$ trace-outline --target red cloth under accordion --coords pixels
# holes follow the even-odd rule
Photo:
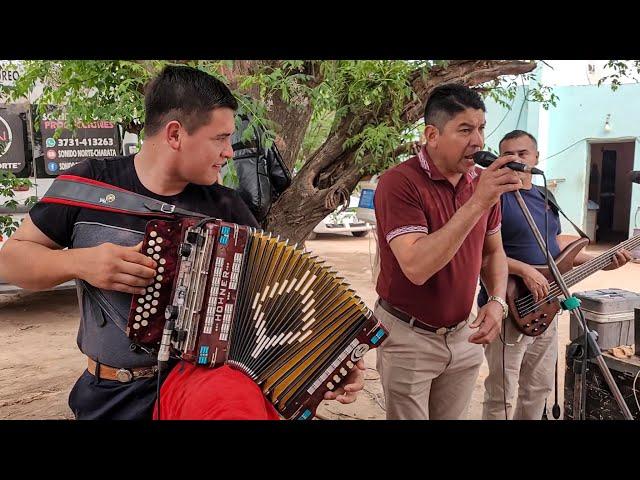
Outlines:
[[[275,408],[264,396],[258,385],[242,372],[225,365],[215,369],[203,368],[187,362],[181,362],[172,369],[161,388],[160,396],[161,420],[279,420],[280,418]],[[157,420],[157,402],[153,417]]]

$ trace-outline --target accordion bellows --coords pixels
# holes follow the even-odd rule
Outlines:
[[[158,262],[157,276],[144,295],[133,295],[127,331],[129,337],[138,344],[159,347],[166,321],[174,322],[171,337],[172,353],[179,358],[202,366],[215,367],[225,363],[243,372],[255,381],[283,417],[305,419],[312,417],[325,392],[336,389],[353,366],[370,349],[378,346],[387,333],[346,281],[321,260],[299,247],[252,228],[211,219],[186,218],[178,221],[155,220],[147,223],[142,250]]]

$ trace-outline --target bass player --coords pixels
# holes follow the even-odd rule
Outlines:
[[[486,346],[485,354],[490,372],[486,379],[482,418],[495,420],[507,418],[520,419],[541,419],[547,397],[552,390],[558,350],[557,322],[553,321],[545,332],[537,336],[523,336],[510,320],[506,320],[502,330],[504,334]],[[549,292],[548,280],[531,265],[546,265],[546,259],[527,223],[512,191],[501,196],[502,221],[501,232],[504,249],[508,259],[509,274],[520,277],[531,292],[535,301],[546,297]],[[548,212],[548,246],[551,254],[555,259],[571,241],[560,235],[561,230],[558,212],[549,205],[545,205],[544,190],[532,184],[532,173],[518,172],[524,185],[519,192],[531,213],[540,232],[545,232],[545,207]],[[514,130],[503,137],[499,145],[500,156],[516,155],[520,162],[532,167],[538,165],[539,155],[536,138],[529,133],[521,130]],[[604,270],[613,270],[627,263],[632,258],[627,250],[621,249],[613,257],[612,261]],[[580,251],[574,259],[574,266],[582,264],[592,259],[590,255]],[[477,304],[481,307],[488,297],[482,285]]]

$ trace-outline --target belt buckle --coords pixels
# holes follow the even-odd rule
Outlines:
[[[449,329],[446,327],[440,327],[434,332],[438,335],[445,335],[448,331]]]
[[[133,375],[131,371],[127,370],[128,369],[120,368],[116,373],[116,378],[119,382],[124,383],[128,383],[133,379]]]

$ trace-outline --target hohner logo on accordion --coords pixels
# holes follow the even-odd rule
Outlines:
[[[178,221],[153,220],[147,224],[142,251],[158,262],[155,280],[144,295],[133,295],[127,333],[137,344],[158,347],[164,334],[174,356],[199,365],[215,367],[225,363],[244,372],[260,385],[265,395],[285,418],[311,418],[326,391],[336,389],[356,362],[371,348],[377,347],[386,336],[386,331],[342,277],[309,252],[256,229],[211,219],[186,218]]]

